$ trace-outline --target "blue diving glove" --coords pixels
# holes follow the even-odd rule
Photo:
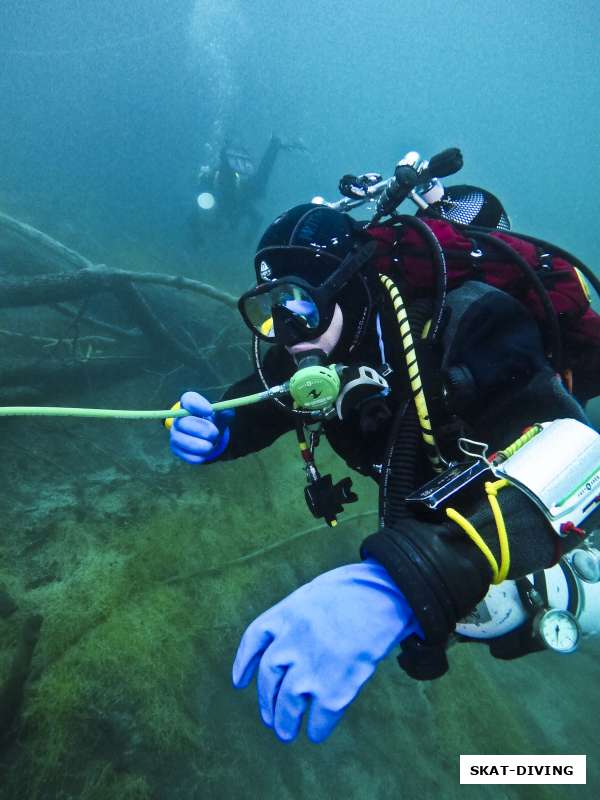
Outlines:
[[[321,742],[329,735],[363,685],[374,673],[377,663],[404,639],[414,633],[423,635],[416,619],[406,600],[385,569],[373,558],[362,563],[346,565],[325,573],[297,590],[257,618],[244,633],[233,666],[233,683],[238,688],[246,688],[258,666],[257,685],[259,709],[263,721],[282,741],[291,741],[297,736],[304,714],[312,700],[308,716],[307,735],[313,742]]]
[[[206,398],[195,392],[186,392],[181,396],[180,403],[181,407],[189,411],[192,416],[176,418],[170,429],[170,446],[173,453],[180,458],[190,464],[202,464],[216,460],[224,451],[229,443],[230,435],[228,424],[235,413],[233,409],[213,412],[211,404]]]

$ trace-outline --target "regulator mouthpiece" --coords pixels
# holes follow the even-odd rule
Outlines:
[[[296,354],[294,357],[295,362],[298,369],[302,369],[311,366],[323,366],[327,365],[328,358],[326,353],[322,350],[318,348],[314,348],[309,350],[304,350]]]

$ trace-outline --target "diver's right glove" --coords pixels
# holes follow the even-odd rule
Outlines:
[[[173,453],[180,458],[190,464],[202,464],[214,461],[224,452],[229,442],[230,434],[228,423],[234,415],[233,409],[214,412],[210,403],[206,398],[195,392],[185,392],[180,399],[180,406],[190,412],[191,416],[176,418],[170,429],[170,446]]]
[[[303,716],[308,716],[307,736],[316,743],[327,738],[363,685],[373,674],[378,664],[392,649],[409,636],[422,636],[421,629],[403,594],[383,567],[372,558],[362,563],[342,566],[320,575],[259,616],[246,630],[239,646],[233,668],[233,683],[238,688],[246,688],[256,671],[259,708],[263,722],[283,741],[292,741],[298,734]]]

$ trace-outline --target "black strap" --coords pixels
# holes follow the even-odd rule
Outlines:
[[[534,577],[533,586],[535,589],[541,596],[544,608],[548,608],[550,604],[549,603],[548,590],[545,572],[544,570],[534,573]]]
[[[579,589],[579,585],[574,573],[569,563],[563,558],[558,562],[566,581],[568,593],[568,601],[567,610],[575,616],[579,613],[581,601],[581,595]]]
[[[516,583],[521,601],[526,609],[532,613],[540,608],[549,609],[550,605],[545,570],[534,573],[533,583],[526,576],[517,580]],[[565,578],[568,593],[567,610],[576,617],[580,609],[581,597],[577,580],[572,569],[563,557],[558,563]],[[542,602],[538,605],[532,597],[532,589],[538,592]]]
[[[531,618],[539,609],[548,607],[548,597],[546,580],[544,571],[542,570],[533,574],[533,582],[526,576],[516,580],[516,584],[522,604]],[[535,598],[534,592],[537,592],[540,598],[539,603]]]

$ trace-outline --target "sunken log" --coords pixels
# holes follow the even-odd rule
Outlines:
[[[71,249],[34,227],[0,212],[0,263],[8,270],[22,274],[29,274],[37,272],[49,272],[77,270],[88,268],[93,266],[92,262],[77,252]]]
[[[141,273],[109,268],[103,265],[98,265],[85,268],[76,272],[39,275],[27,278],[0,278],[0,307],[6,308],[13,307],[44,305],[72,300],[103,291],[110,291],[116,294],[128,284],[135,283],[144,283],[191,291],[220,302],[233,309],[237,307],[237,297],[203,282],[183,277],[159,273]]]
[[[124,309],[131,314],[132,320],[147,338],[153,347],[158,346],[188,366],[199,367],[203,362],[203,357],[173,336],[153,311],[150,304],[134,284],[140,283],[157,285],[196,292],[233,308],[237,306],[236,297],[197,280],[157,273],[139,273],[107,268],[104,264],[82,269],[75,272],[39,275],[32,278],[5,278],[0,280],[0,308],[13,308],[25,306],[50,305],[108,291],[114,295]]]

